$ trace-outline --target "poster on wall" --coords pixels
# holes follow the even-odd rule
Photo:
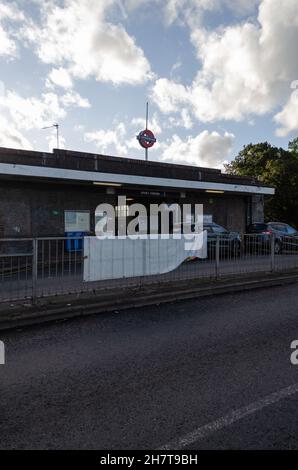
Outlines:
[[[65,211],[65,232],[90,232],[90,212],[88,211]]]

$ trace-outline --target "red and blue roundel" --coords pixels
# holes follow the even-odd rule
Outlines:
[[[156,139],[153,133],[153,132],[148,129],[141,131],[137,137],[138,140],[141,146],[146,149],[150,148],[156,143]]]

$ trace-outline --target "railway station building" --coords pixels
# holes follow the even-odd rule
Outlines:
[[[50,153],[0,148],[0,238],[62,237],[69,233],[82,233],[92,236],[95,232],[95,209],[99,204],[108,203],[115,205],[116,211],[124,208],[117,207],[118,195],[126,195],[127,204],[140,203],[149,208],[150,204],[203,204],[205,221],[212,221],[229,229],[244,232],[250,223],[264,221],[264,197],[274,195],[274,188],[265,187],[258,181],[252,178],[227,175],[217,169],[195,167],[157,162],[55,149]]]

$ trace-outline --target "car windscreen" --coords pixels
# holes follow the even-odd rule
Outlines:
[[[287,230],[285,225],[284,224],[272,223],[270,224],[270,228],[272,228],[274,230],[282,232],[287,233]]]
[[[297,230],[294,228],[288,225],[286,226],[287,230],[287,233],[291,235],[297,234]]]

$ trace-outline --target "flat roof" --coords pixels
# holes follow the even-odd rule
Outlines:
[[[99,182],[124,185],[131,185],[182,189],[189,190],[215,190],[239,193],[262,194],[274,195],[274,188],[266,187],[254,178],[227,175],[216,169],[141,160],[78,152],[74,151],[53,149],[53,153],[47,153],[13,149],[0,148],[0,175],[7,178],[12,177],[55,180],[65,180],[77,182]]]

